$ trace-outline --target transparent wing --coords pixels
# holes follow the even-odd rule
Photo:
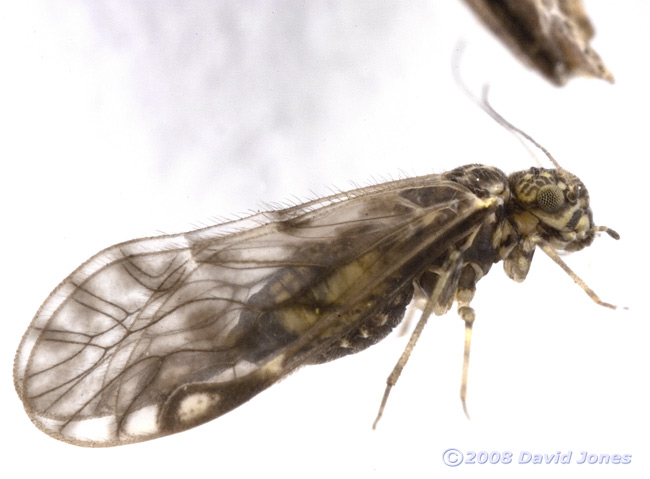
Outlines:
[[[184,234],[137,240],[110,247],[86,262],[61,283],[41,307],[25,335],[15,358],[15,384],[30,416],[41,429],[59,439],[82,445],[113,445],[145,440],[187,429],[233,409],[301,365],[326,360],[324,353],[369,317],[384,314],[388,308],[408,302],[413,281],[491,208],[464,188],[434,175],[369,187],[306,204]]]

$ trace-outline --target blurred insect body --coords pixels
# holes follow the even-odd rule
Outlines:
[[[523,62],[536,70],[548,80],[558,86],[564,85],[570,78],[581,75],[604,79],[612,83],[615,78],[589,43],[594,35],[594,29],[581,0],[465,0],[465,2],[494,34]]]

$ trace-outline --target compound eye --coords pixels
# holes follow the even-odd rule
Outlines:
[[[545,185],[539,189],[536,200],[537,200],[537,206],[543,211],[549,213],[554,213],[560,210],[564,206],[565,200],[564,194],[561,188],[556,185]]]

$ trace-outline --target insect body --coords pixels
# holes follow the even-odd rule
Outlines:
[[[503,261],[507,275],[519,282],[525,278],[537,245],[560,261],[554,250],[576,251],[590,244],[598,231],[613,231],[593,224],[587,190],[578,178],[562,169],[532,169],[507,176],[496,168],[471,164],[443,174],[405,179],[354,190],[305,204],[183,234],[141,239],[112,246],[93,257],[64,280],[41,307],[21,342],[15,361],[15,385],[29,415],[37,426],[56,438],[80,445],[103,446],[141,441],[185,430],[229,412],[302,365],[320,363],[363,350],[386,336],[401,320],[414,295],[427,299],[423,321],[430,313],[443,314],[456,302],[469,334],[474,316],[470,303],[477,283],[496,262]],[[463,383],[463,399],[469,353],[468,335]],[[389,380],[388,393],[405,360]],[[597,296],[580,283],[596,301]]]

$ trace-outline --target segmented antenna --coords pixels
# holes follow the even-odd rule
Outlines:
[[[488,99],[489,89],[489,84],[485,83],[482,89],[482,94],[480,99],[474,95],[464,82],[460,73],[460,62],[465,49],[465,42],[460,42],[456,49],[452,62],[452,70],[455,81],[462,91],[478,106],[494,120],[521,141],[526,140],[543,152],[555,167],[561,170],[563,169],[548,150],[527,133],[514,125],[507,120],[492,107]]]

